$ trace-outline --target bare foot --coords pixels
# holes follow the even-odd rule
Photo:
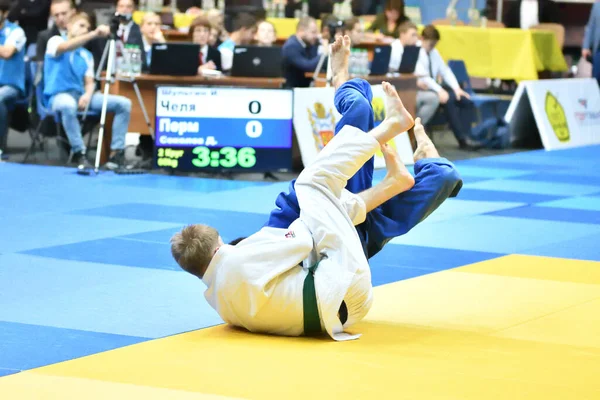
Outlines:
[[[348,35],[336,38],[335,42],[330,47],[330,51],[332,75],[333,85],[336,90],[349,79],[349,69],[348,71],[351,41]]]
[[[421,122],[421,118],[416,118],[415,123],[414,132],[417,143],[417,148],[413,156],[415,162],[425,158],[440,158],[439,154],[430,139],[427,135]]]
[[[389,82],[383,82],[382,85],[386,98],[386,119],[380,124],[381,129],[376,131],[376,138],[380,144],[386,143],[402,132],[408,131],[410,129],[414,126],[414,121],[412,117],[405,108],[395,88]]]
[[[387,173],[384,180],[389,182],[394,188],[395,193],[398,194],[409,190],[414,186],[415,182],[414,178],[400,159],[398,155],[391,146],[384,144],[381,147],[387,169]]]

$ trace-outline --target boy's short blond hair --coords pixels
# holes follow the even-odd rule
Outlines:
[[[146,12],[142,18],[141,22],[141,26],[142,26],[148,22],[151,18],[158,18],[159,22],[160,25],[162,22],[160,15],[154,12]]]
[[[219,242],[219,234],[215,229],[206,225],[198,224],[187,226],[177,233],[171,239],[171,251],[174,258],[182,269],[195,276],[202,278],[214,255],[215,250],[218,246]]]

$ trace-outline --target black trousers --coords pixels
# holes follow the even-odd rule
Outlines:
[[[450,128],[458,141],[461,142],[472,136],[472,124],[475,120],[475,107],[473,102],[469,99],[462,97],[458,101],[453,90],[448,87],[443,87],[449,93],[449,101],[443,106],[448,122]]]

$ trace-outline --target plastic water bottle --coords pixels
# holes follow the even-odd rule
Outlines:
[[[307,17],[309,14],[309,5],[307,0],[303,0],[302,2],[301,9],[301,13],[303,18]]]
[[[364,72],[364,76],[368,76],[370,73],[370,65],[368,51],[365,49],[363,49],[363,56]]]
[[[122,56],[120,60],[119,67],[118,71],[122,77],[130,77],[131,73],[130,54],[130,47],[131,46],[127,45],[123,48],[122,55]]]
[[[357,58],[356,53],[357,55],[356,49],[351,49],[351,51],[349,59],[349,75],[352,76],[356,76],[357,74]]]
[[[133,78],[141,75],[142,63],[141,55],[141,51],[138,46],[132,46],[129,50],[130,54],[130,58],[129,62],[130,64],[130,74]]]
[[[277,13],[276,17],[279,18],[285,18],[285,5],[281,2],[280,1],[277,5]]]

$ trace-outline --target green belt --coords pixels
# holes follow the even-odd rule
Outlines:
[[[308,336],[322,333],[315,287],[314,275],[319,263],[318,261],[315,265],[309,268],[308,273],[305,279],[303,289],[303,303],[304,325],[304,334]]]

